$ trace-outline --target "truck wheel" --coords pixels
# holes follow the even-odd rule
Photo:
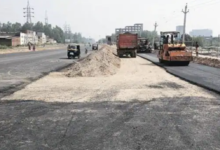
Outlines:
[[[184,66],[188,66],[190,62],[188,61],[184,62],[181,64]]]
[[[134,51],[133,56],[135,59],[136,57],[136,53]]]

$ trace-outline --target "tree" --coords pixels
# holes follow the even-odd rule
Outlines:
[[[157,33],[158,32],[150,31],[144,30],[146,31],[143,31],[141,35],[143,38],[147,38],[149,41],[153,41],[153,37],[155,37],[155,41],[159,39],[159,37]]]
[[[16,22],[17,23],[12,24],[12,32],[19,32],[21,30],[22,26],[20,23]]]
[[[194,37],[192,38],[193,44],[194,47],[195,45],[195,43],[198,42],[198,44],[201,48],[202,47],[204,46],[203,41],[203,37]]]
[[[193,46],[193,42],[192,38],[189,34],[185,34],[185,45],[188,46]],[[182,42],[183,35],[181,35],[181,40]]]
[[[34,25],[33,29],[34,31],[39,32],[44,32],[44,26],[42,22],[38,22]]]
[[[22,26],[21,31],[24,32],[28,30],[32,30],[33,28],[33,23],[26,23]]]

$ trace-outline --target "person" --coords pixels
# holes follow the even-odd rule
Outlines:
[[[85,48],[85,54],[89,53],[88,52],[87,48]]]
[[[28,45],[29,50],[31,50],[31,46],[29,42]]]
[[[197,41],[195,45],[196,49],[196,55],[198,58],[198,48],[199,46]]]
[[[166,39],[165,42],[166,40],[165,44],[168,44],[169,42],[169,35],[167,35]]]
[[[174,37],[172,33],[171,38],[171,44],[174,44]]]
[[[35,51],[35,45],[33,45],[33,51]]]

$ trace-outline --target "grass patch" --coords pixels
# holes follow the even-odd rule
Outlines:
[[[0,45],[0,49],[8,49],[9,47],[5,45]]]

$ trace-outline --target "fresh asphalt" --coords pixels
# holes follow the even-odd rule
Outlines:
[[[220,93],[220,69],[203,65],[198,64],[190,62],[189,66],[169,66],[159,63],[159,61],[156,55],[157,54],[138,54],[139,56],[148,60],[166,69],[166,71],[185,80],[197,85],[201,86],[208,89],[218,93]]]
[[[55,50],[35,51],[19,53],[4,54],[0,55],[0,98],[1,98],[19,89],[29,83],[47,74],[52,71],[58,70],[67,66],[73,63],[78,60],[78,58],[74,59],[67,59],[67,50],[65,49],[58,49],[60,50]],[[81,57],[85,57],[85,46],[82,46],[81,47]],[[86,46],[88,50],[92,49],[88,46]]]

